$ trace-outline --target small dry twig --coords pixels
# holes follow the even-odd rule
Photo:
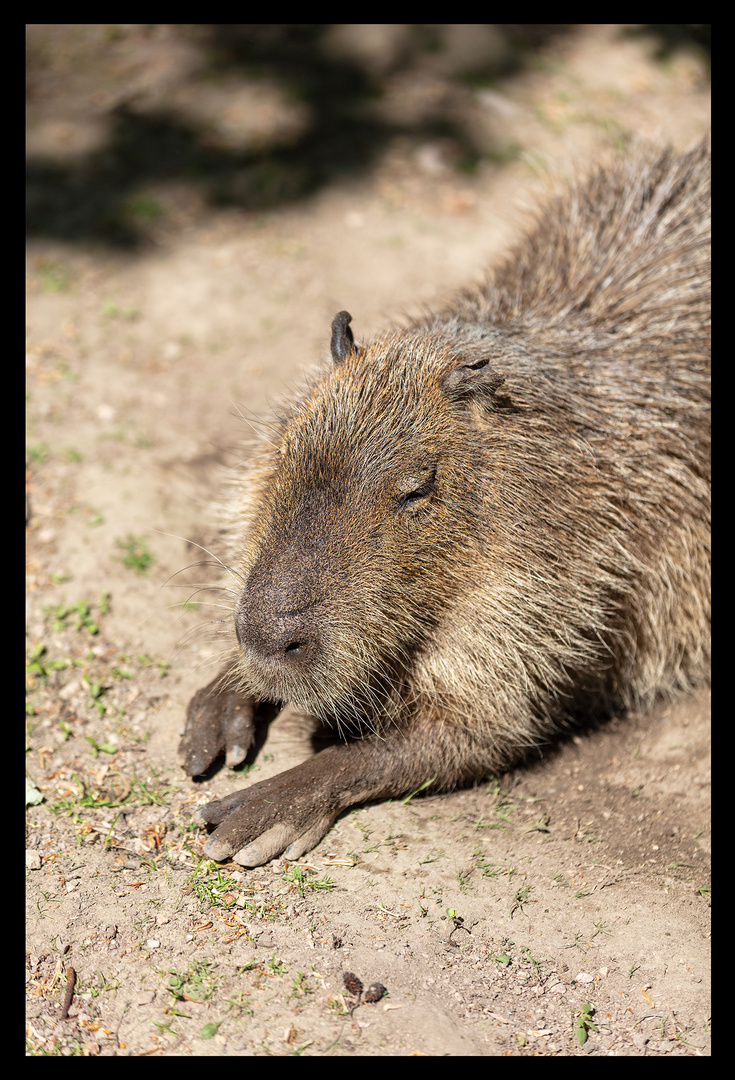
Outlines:
[[[66,970],[67,980],[67,986],[59,1017],[62,1020],[67,1019],[69,1010],[71,1005],[74,991],[76,976],[74,968],[70,966]]]

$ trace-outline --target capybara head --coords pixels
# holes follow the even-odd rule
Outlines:
[[[280,423],[280,440],[260,489],[260,500],[240,570],[244,582],[235,617],[243,680],[256,695],[294,703],[325,719],[371,721],[402,688],[404,674],[466,579],[483,516],[484,440],[476,429],[496,407],[496,391],[503,380],[492,368],[482,342],[468,340],[466,348],[426,333],[390,335],[364,348],[355,346],[344,311],[333,320],[332,369],[306,393]]]

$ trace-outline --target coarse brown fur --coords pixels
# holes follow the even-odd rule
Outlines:
[[[531,233],[488,278],[441,310],[367,343],[355,345],[345,312],[333,324],[333,365],[277,418],[276,435],[240,481],[237,512],[241,554],[234,571],[241,586],[233,614],[238,646],[224,674],[193,699],[181,751],[188,772],[202,772],[223,747],[231,762],[243,759],[254,737],[259,702],[288,702],[340,729],[347,741],[289,771],[203,809],[203,820],[220,826],[206,848],[217,859],[232,854],[249,866],[288,849],[291,858],[310,849],[343,808],[369,798],[401,794],[426,781],[444,789],[502,767],[559,730],[568,719],[638,706],[706,680],[709,668],[709,325],[709,146],[705,143],[684,155],[638,148],[548,203]]]

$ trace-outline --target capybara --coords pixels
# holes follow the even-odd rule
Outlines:
[[[709,329],[710,141],[684,154],[637,145],[547,202],[525,239],[476,286],[403,328],[355,342],[346,311],[332,321],[331,364],[275,417],[258,453],[242,471],[230,515],[239,551],[229,568],[239,587],[232,606],[233,649],[224,670],[190,702],[180,756],[189,775],[202,774],[224,749],[231,765],[244,761],[259,725],[285,703],[334,730],[341,738],[299,765],[201,808],[200,820],[218,826],[204,848],[209,857],[255,866],[281,854],[296,859],[317,844],[342,810],[368,800],[402,795],[423,785],[445,790],[501,770],[575,721],[649,703],[708,679],[710,640]]]

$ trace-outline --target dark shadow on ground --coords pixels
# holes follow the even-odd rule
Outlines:
[[[415,139],[448,138],[456,145],[459,167],[472,168],[479,155],[470,135],[438,95],[435,107],[426,109],[419,124],[403,125],[369,107],[381,94],[385,70],[374,72],[325,46],[328,25],[215,25],[195,27],[207,79],[237,78],[251,83],[266,78],[285,88],[295,100],[307,106],[308,123],[296,138],[284,145],[277,142],[246,149],[216,146],[203,127],[165,109],[141,109],[134,98],[109,110],[109,135],[103,148],[71,158],[29,157],[27,168],[27,234],[52,236],[69,241],[91,240],[125,248],[134,248],[144,240],[146,207],[136,195],[146,183],[180,178],[197,186],[209,204],[261,211],[303,197],[329,182],[367,171],[391,138],[403,132]],[[563,25],[535,25],[500,29],[507,43],[495,56],[465,72],[455,57],[452,77],[490,82],[520,66],[553,35],[572,31]],[[441,27],[412,26],[405,47],[397,52],[393,68],[409,67],[441,48]],[[44,62],[28,50],[29,98],[33,98],[34,66]]]

